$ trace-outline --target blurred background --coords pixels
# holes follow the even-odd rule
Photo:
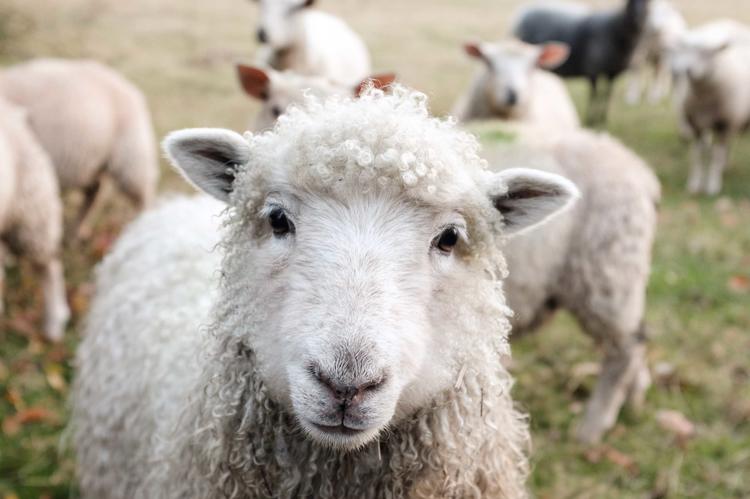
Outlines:
[[[514,344],[515,397],[530,414],[534,445],[530,486],[535,496],[547,498],[660,497],[750,497],[750,136],[734,143],[722,193],[716,197],[691,197],[684,191],[689,167],[688,145],[678,135],[676,113],[670,100],[630,106],[624,100],[624,80],[617,82],[606,129],[641,155],[659,175],[663,193],[646,317],[651,337],[649,361],[655,381],[642,413],[623,412],[616,427],[598,447],[582,447],[569,434],[596,379],[597,353],[568,315],[562,313],[540,331]],[[257,5],[247,0],[0,0],[0,65],[5,66],[42,56],[97,59],[120,71],[143,91],[148,99],[158,137],[174,129],[202,126],[245,130],[260,107],[240,90],[235,71],[236,63],[255,60]],[[134,213],[127,202],[108,199],[89,241],[67,240],[64,251],[67,293],[73,316],[63,343],[52,345],[42,340],[39,329],[42,311],[39,287],[22,260],[9,265],[5,295],[6,311],[0,322],[0,499],[76,497],[73,459],[65,446],[66,400],[72,375],[71,360],[92,291],[92,270]],[[465,90],[477,66],[460,49],[466,40],[498,40],[507,37],[510,17],[521,1],[509,0],[319,0],[320,8],[344,18],[369,46],[375,72],[394,71],[402,82],[428,94],[434,114],[446,114]],[[726,16],[750,24],[750,4],[745,0],[672,0],[691,26]],[[162,162],[161,191],[190,189]],[[582,114],[588,90],[585,81],[566,81]],[[591,0],[583,2],[597,8],[614,7],[618,0]]]

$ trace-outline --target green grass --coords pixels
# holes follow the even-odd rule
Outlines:
[[[725,191],[717,200],[685,195],[688,151],[677,135],[674,116],[668,105],[627,107],[617,91],[607,129],[643,156],[653,167],[662,182],[663,193],[648,304],[648,323],[651,339],[649,358],[651,366],[670,366],[673,372],[656,380],[641,414],[625,411],[601,448],[581,448],[570,435],[596,377],[575,375],[577,367],[600,357],[569,316],[563,313],[539,332],[514,343],[515,398],[531,415],[534,446],[530,487],[539,498],[642,498],[647,497],[750,498],[750,326],[750,166],[750,137],[743,138],[733,148],[732,167],[725,175]],[[117,2],[113,0],[8,0],[0,13],[21,21],[0,25],[0,63],[8,63],[39,55],[88,56],[104,60],[127,74],[148,96],[159,136],[173,129],[190,126],[244,127],[257,107],[238,93],[231,62],[252,57],[253,6],[238,0],[177,0]],[[91,292],[92,268],[131,213],[115,202],[100,221],[98,234],[91,245],[68,244],[65,251],[66,273],[74,317],[64,345],[51,346],[39,341],[40,297],[33,277],[25,265],[10,267],[6,295],[7,316],[0,326],[0,498],[76,497],[73,461],[63,446],[74,349]],[[371,3],[328,0],[325,6],[347,17],[372,47],[378,70],[393,69],[408,83],[428,92],[437,112],[446,112],[471,75],[472,64],[462,58],[458,43],[468,37],[497,37],[515,0],[413,1],[408,6],[393,0]],[[681,443],[657,424],[655,414],[662,409],[677,409],[697,425],[696,437]],[[681,1],[692,21],[707,18],[706,5],[698,0]],[[415,30],[395,30],[392,20],[406,16],[411,9],[421,9],[418,16],[408,16]],[[184,188],[182,183],[164,167],[163,189]],[[711,8],[734,14],[738,6],[730,0],[714,0]],[[575,82],[570,88],[582,110],[586,86]],[[505,141],[512,137],[490,131],[481,134],[484,141]],[[31,419],[18,425],[19,413]]]

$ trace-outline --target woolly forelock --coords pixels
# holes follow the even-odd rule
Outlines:
[[[359,100],[334,99],[323,102],[312,99],[281,118],[273,132],[248,137],[253,157],[236,178],[230,205],[220,297],[214,309],[204,351],[204,370],[193,403],[184,411],[177,429],[165,442],[141,494],[145,497],[257,498],[272,497],[359,498],[496,497],[511,498],[526,497],[524,484],[527,473],[528,428],[525,417],[514,408],[510,394],[512,379],[502,366],[500,357],[508,353],[508,314],[499,278],[505,274],[505,262],[501,253],[502,219],[487,197],[485,164],[477,154],[478,145],[472,136],[456,130],[453,122],[429,117],[424,95],[397,87],[390,96],[371,89]],[[458,275],[447,291],[437,292],[432,312],[456,310],[444,333],[453,336],[451,368],[456,384],[438,395],[428,406],[395,420],[379,438],[359,449],[347,452],[327,449],[305,437],[292,414],[270,397],[253,352],[254,335],[258,333],[268,306],[253,298],[261,283],[247,271],[245,252],[253,246],[253,235],[264,197],[279,185],[336,196],[388,195],[460,211],[468,223],[471,245],[462,257],[474,278]],[[244,297],[239,307],[236,296]]]

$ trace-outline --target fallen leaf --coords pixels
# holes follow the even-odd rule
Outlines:
[[[750,277],[743,275],[733,275],[729,280],[727,285],[730,291],[737,293],[746,293],[750,292]]]
[[[23,425],[31,423],[45,422],[52,422],[56,421],[55,415],[51,412],[44,408],[38,407],[33,407],[18,412],[12,415],[7,417],[3,420],[2,427],[4,434],[11,436],[17,434]]]
[[[601,462],[603,458],[619,467],[624,469],[632,475],[638,474],[639,468],[634,458],[608,445],[604,444],[588,449],[584,455],[588,461],[595,464]]]
[[[12,493],[6,493],[3,495],[3,499],[19,499],[17,495],[16,494],[11,492]]]
[[[44,372],[45,370],[45,376],[49,385],[55,390],[59,392],[64,392],[67,386],[63,376],[63,372],[62,367],[58,364],[52,363],[45,365]]]
[[[685,416],[681,412],[674,410],[659,410],[656,414],[656,418],[657,422],[661,428],[674,434],[680,442],[683,442],[695,435],[695,425]]]

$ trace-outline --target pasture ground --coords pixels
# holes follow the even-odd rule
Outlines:
[[[750,164],[750,138],[743,138],[734,148],[723,195],[715,199],[688,197],[684,191],[689,151],[677,136],[674,116],[668,104],[626,107],[619,85],[608,129],[647,159],[664,184],[647,315],[652,339],[649,359],[657,378],[640,415],[626,411],[602,445],[587,449],[576,444],[569,433],[595,380],[591,367],[598,354],[569,317],[563,314],[538,333],[514,344],[517,400],[530,412],[534,443],[531,490],[541,498],[750,497]],[[94,57],[119,69],[143,89],[150,102],[158,134],[189,126],[219,126],[242,129],[257,108],[242,96],[234,79],[233,62],[253,60],[255,7],[248,0],[4,0],[0,5],[0,63],[7,64],[38,56]],[[65,448],[66,401],[72,376],[71,359],[92,290],[92,269],[131,214],[123,202],[113,202],[98,222],[98,231],[91,244],[67,243],[65,254],[68,293],[75,314],[64,344],[51,346],[41,342],[38,333],[40,297],[25,265],[10,268],[6,294],[8,313],[0,326],[0,498],[76,498],[73,460]],[[435,113],[447,113],[475,69],[458,48],[463,40],[501,38],[517,0],[320,0],[324,7],[345,17],[371,46],[376,70],[395,70],[404,82],[429,93]],[[731,16],[750,23],[750,8],[745,0],[673,0],[694,24],[717,17]],[[695,424],[695,437],[681,440],[658,424],[656,414],[663,409],[677,410]],[[187,189],[163,163],[162,190]],[[581,110],[585,101],[585,86],[577,82],[570,87]],[[614,2],[598,0],[588,2],[601,7]]]

